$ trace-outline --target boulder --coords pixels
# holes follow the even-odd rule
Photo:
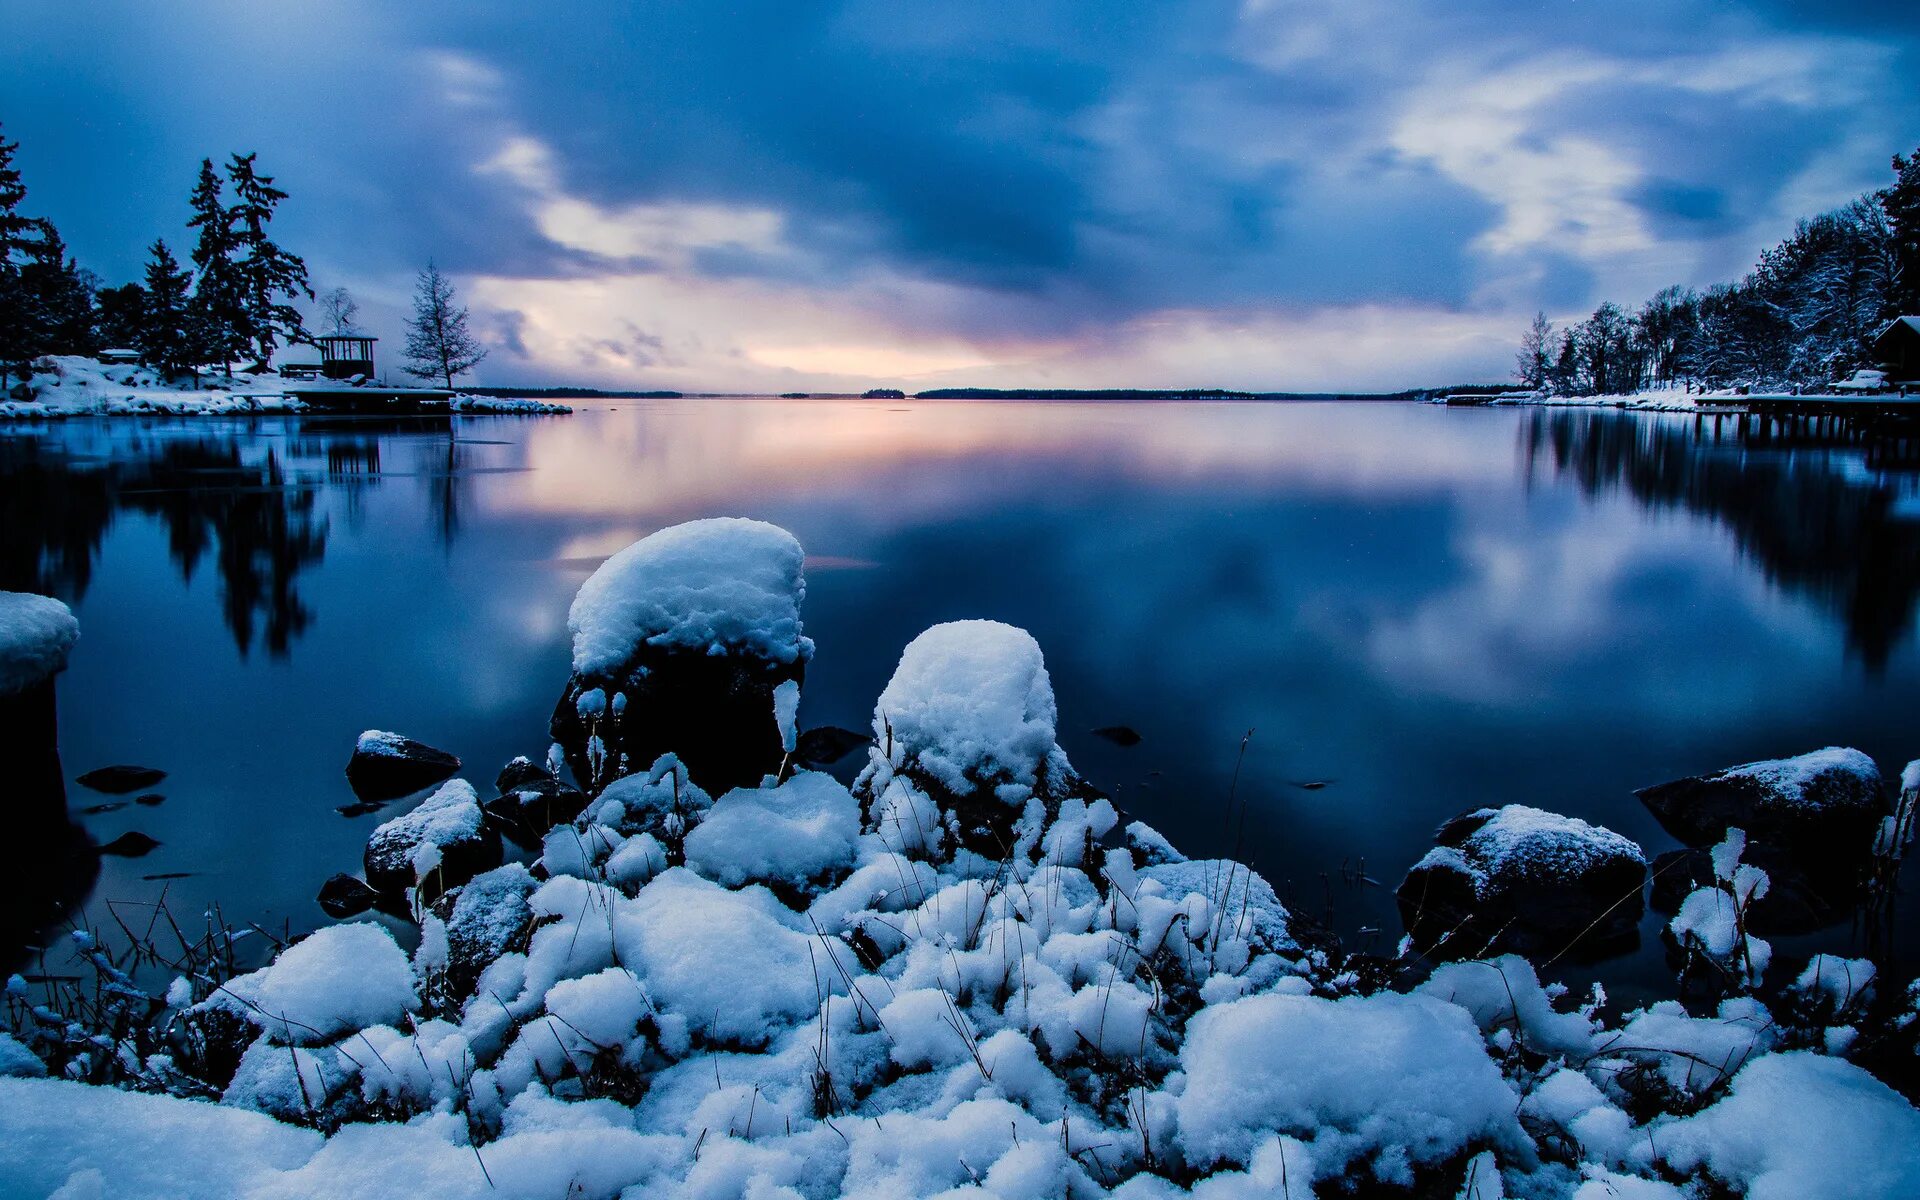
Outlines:
[[[167,772],[152,768],[121,764],[94,769],[78,777],[76,781],[91,790],[114,795],[126,794],[150,787],[165,778]]]
[[[523,864],[513,863],[481,873],[435,903],[435,911],[446,924],[447,939],[446,994],[458,1000],[469,995],[484,969],[506,952],[524,949],[535,918],[528,899],[540,884]]]
[[[574,671],[552,717],[551,732],[574,776],[593,795],[622,775],[646,769],[666,752],[676,754],[696,782],[712,793],[756,784],[780,768],[791,744],[791,716],[814,644],[802,635],[799,611],[804,597],[803,550],[790,533],[764,522],[725,518],[690,522],[657,532],[612,556],[582,585],[569,612]]]
[[[1875,833],[1887,809],[1880,772],[1872,759],[1858,750],[1830,747],[1795,757],[1744,764],[1709,775],[1686,778],[1643,789],[1635,793],[1667,831],[1684,844],[1701,849],[1719,843],[1731,826],[1742,829],[1763,858],[1789,859],[1824,885],[1852,880],[1870,852]]]
[[[869,760],[853,786],[871,824],[894,849],[940,856],[962,851],[995,861],[1035,851],[1040,831],[1066,798],[1097,799],[1101,795],[1081,779],[1056,741],[1057,715],[1055,699],[1040,647],[1026,631],[994,621],[974,620],[934,625],[910,642],[876,706]]]
[[[427,902],[481,872],[500,865],[503,856],[500,836],[486,819],[472,785],[457,778],[445,784],[410,812],[378,826],[368,840],[364,855],[365,880],[377,891],[396,897],[415,887]]]
[[[804,731],[799,736],[794,754],[795,760],[805,766],[823,768],[837,763],[855,751],[872,745],[872,739],[864,734],[834,726],[821,726]]]
[[[343,873],[336,873],[324,882],[317,896],[317,902],[327,915],[336,919],[343,919],[357,915],[373,907],[380,900],[380,893],[362,880]]]
[[[484,809],[508,838],[526,849],[538,848],[547,832],[556,826],[574,820],[588,805],[588,797],[578,789],[543,774],[538,777],[503,790],[502,795],[485,803]]]
[[[1445,958],[1473,958],[1504,951],[1525,954],[1570,952],[1577,958],[1601,957],[1636,941],[1648,863],[1640,847],[1625,837],[1577,819],[1521,805],[1478,809],[1450,820],[1437,831],[1435,848],[1410,870],[1396,894],[1404,925],[1418,950]]]
[[[462,765],[457,757],[397,733],[369,730],[360,735],[346,771],[349,782],[357,796],[366,801],[393,799],[434,785],[452,776]]]
[[[503,767],[497,776],[495,783],[496,791],[503,795],[517,787],[553,777],[551,773],[545,766],[523,756],[516,756]]]

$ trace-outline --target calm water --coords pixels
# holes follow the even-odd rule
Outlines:
[[[546,719],[567,675],[566,605],[601,558],[651,530],[700,515],[747,514],[791,528],[810,551],[806,628],[818,643],[801,722],[863,728],[903,644],[928,623],[984,615],[1028,627],[1044,646],[1061,704],[1064,744],[1082,771],[1194,854],[1231,850],[1224,805],[1242,733],[1253,728],[1239,787],[1252,804],[1242,851],[1300,906],[1384,951],[1400,934],[1389,891],[1444,817],[1480,805],[1522,801],[1608,824],[1658,852],[1673,845],[1629,793],[1637,786],[1755,758],[1851,743],[1892,771],[1920,752],[1920,661],[1913,630],[1920,575],[1916,442],[1836,428],[1569,410],[1460,410],[1386,403],[1144,405],[735,400],[604,402],[564,418],[86,421],[0,428],[0,588],[52,591],[74,604],[84,635],[60,684],[62,753],[69,775],[118,761],[165,768],[164,805],[78,816],[110,798],[73,788],[69,805],[99,842],[138,829],[163,843],[142,859],[107,858],[84,912],[105,922],[107,901],[168,901],[189,915],[218,900],[230,919],[306,928],[325,920],[312,897],[326,875],[357,868],[365,836],[387,813],[348,818],[344,762],[360,729],[395,729],[458,753],[483,787],[511,754],[544,752]],[[1660,975],[1651,916],[1642,952],[1608,972],[1647,982]],[[1129,724],[1144,741],[1122,750],[1087,731]],[[1842,926],[1822,946],[1857,944]]]

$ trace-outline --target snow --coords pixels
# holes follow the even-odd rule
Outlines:
[[[1699,1166],[1754,1200],[1892,1200],[1920,1195],[1920,1114],[1894,1091],[1851,1063],[1801,1051],[1759,1057],[1740,1070],[1725,1098],[1696,1115],[1663,1127],[1654,1139],[1662,1159],[1684,1171]]]
[[[1903,792],[1908,792],[1920,790],[1920,758],[1908,763],[1903,770],[1900,779]]]
[[[440,865],[444,848],[479,835],[484,823],[484,814],[473,786],[465,780],[455,779],[446,782],[413,810],[378,826],[368,840],[367,856],[370,862],[398,857],[412,865],[415,882],[423,881]]]
[[[1409,1164],[1438,1162],[1479,1141],[1518,1148],[1528,1144],[1514,1117],[1519,1099],[1486,1054],[1479,1032],[1463,1009],[1427,996],[1380,995],[1329,1000],[1308,996],[1264,994],[1206,1008],[1192,1019],[1179,1057],[1187,1087],[1175,1104],[1179,1143],[1192,1164],[1247,1164],[1267,1134],[1290,1133],[1307,1141],[1322,1172],[1363,1158],[1382,1182],[1411,1183]]]
[[[656,532],[609,557],[580,588],[569,611],[574,670],[581,674],[609,673],[630,662],[643,646],[701,652],[747,654],[782,666],[808,660],[814,644],[801,634],[800,607],[805,595],[802,548],[789,532],[764,522],[739,518],[715,518],[689,522]]]
[[[1771,883],[1766,871],[1740,862],[1746,843],[1745,832],[1732,827],[1710,853],[1716,877],[1713,885],[1696,889],[1685,898],[1669,927],[1677,943],[1714,961],[1749,986],[1758,985],[1771,959],[1770,943],[1747,932],[1745,916],[1752,903],[1767,894]]]
[[[570,414],[574,409],[564,404],[527,398],[477,396],[463,393],[454,395],[449,402],[450,409],[457,413],[483,414],[538,415]]]
[[[395,1022],[418,1006],[408,959],[385,928],[368,922],[325,927],[287,949],[262,972],[254,998],[253,1013],[267,1024],[270,1033],[286,1043],[308,1044],[368,1026]]]
[[[1430,865],[1444,860],[1464,865],[1481,895],[1497,888],[1502,878],[1510,874],[1575,877],[1604,864],[1624,858],[1645,864],[1645,855],[1636,843],[1618,834],[1579,819],[1513,803],[1500,808],[1479,810],[1474,816],[1492,815],[1457,847],[1436,847],[1419,865]]]
[[[34,686],[64,669],[69,651],[79,636],[79,624],[65,604],[54,598],[35,594],[0,591],[0,696],[10,695]]]
[[[698,873],[732,888],[751,881],[797,885],[852,863],[860,827],[859,806],[846,788],[829,775],[803,770],[774,789],[739,789],[723,795],[686,839],[686,864]]]
[[[1858,750],[1840,747],[1827,748],[1784,759],[1758,761],[1726,769],[1713,778],[1751,780],[1767,788],[1776,800],[1791,805],[1810,807],[1820,806],[1828,800],[1822,790],[1811,786],[1830,776],[1851,776],[1868,789],[1878,789],[1882,777],[1872,758]]]
[[[367,730],[360,734],[356,741],[356,753],[367,756],[400,758],[406,756],[406,748],[413,740],[397,733],[377,730]]]
[[[955,793],[969,793],[982,784],[1009,784],[1034,789],[1042,764],[1059,752],[1055,744],[1057,716],[1052,686],[1038,643],[1023,630],[994,621],[968,620],[932,626],[909,643],[875,708],[873,762],[881,770],[896,770],[909,761]]]

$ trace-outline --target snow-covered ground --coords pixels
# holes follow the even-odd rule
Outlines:
[[[671,754],[602,790],[576,821],[549,832],[538,863],[492,869],[419,914],[420,948],[410,955],[372,921],[323,928],[250,975],[180,977],[155,1003],[168,1038],[146,1055],[70,1024],[16,978],[9,1001],[31,1045],[0,1035],[0,1193],[39,1196],[691,1198],[740,1200],[1117,1197],[1129,1200],[1334,1196],[1356,1185],[1475,1197],[1909,1197],[1920,1194],[1920,1111],[1845,1055],[1872,964],[1823,956],[1799,973],[1794,1012],[1736,995],[1702,1016],[1672,1002],[1611,1016],[1601,995],[1572,997],[1518,956],[1448,964],[1404,990],[1363,981],[1243,864],[1185,860],[1167,840],[1080,785],[1055,740],[1056,702],[1038,645],[1023,630],[961,621],[915,638],[877,704],[869,761],[854,789],[807,770],[710,797]],[[574,608],[578,636],[629,610],[682,614],[674,628],[773,630],[789,653],[810,645],[782,597],[803,593],[796,543],[772,526],[703,521],[626,560]],[[971,849],[961,812],[1007,814],[1007,851],[997,859]],[[221,1045],[238,1055],[208,1096],[181,1076],[214,1060]],[[88,1076],[113,1055],[132,1091],[40,1076]],[[457,804],[466,819],[474,790],[450,783],[421,812]]]
[[[285,394],[285,381],[272,374],[257,376],[202,373],[197,386],[190,376],[166,382],[156,370],[136,365],[107,364],[79,355],[42,358],[28,386],[33,394],[29,400],[0,395],[0,420],[53,419],[80,416],[197,415],[245,415],[307,412],[308,405]],[[570,406],[530,399],[486,397],[458,394],[446,405],[453,412],[476,414],[570,414]]]

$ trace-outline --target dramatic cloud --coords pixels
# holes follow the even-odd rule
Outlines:
[[[1561,316],[1677,282],[1702,284],[1737,273],[1794,221],[1882,182],[1889,153],[1920,143],[1920,21],[1899,4],[1729,7],[1707,0],[1526,4],[1513,0],[1258,0],[1162,5],[1013,2],[931,7],[853,0],[833,5],[425,4],[69,3],[23,0],[8,8],[12,39],[34,66],[0,76],[0,122],[19,140],[33,200],[109,280],[131,276],[153,235],[182,239],[184,195],[200,156],[254,148],[294,195],[282,223],[322,283],[353,286],[376,330],[394,335],[414,269],[430,255],[459,280],[494,346],[489,379],[787,391],[939,383],[1387,388],[1505,373],[1515,330],[1537,306]]]

